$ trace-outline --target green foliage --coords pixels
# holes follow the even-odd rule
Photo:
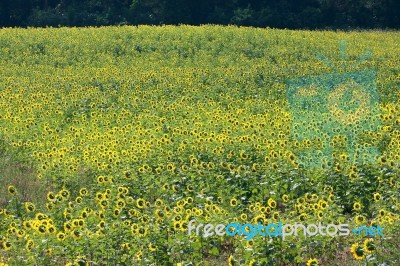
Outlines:
[[[98,26],[102,25],[149,24],[155,25],[164,24],[189,24],[193,25],[208,24],[232,24],[245,26],[288,28],[292,29],[297,28],[340,28],[345,29],[350,28],[400,28],[400,16],[396,13],[400,7],[398,1],[392,0],[385,1],[369,0],[320,0],[304,1],[292,0],[270,1],[265,0],[259,1],[250,0],[244,1],[231,0],[227,1],[207,0],[202,1],[188,0],[119,0],[115,1],[99,0],[34,0],[29,2],[19,0],[15,1],[4,1],[0,3],[0,26],[7,26]]]

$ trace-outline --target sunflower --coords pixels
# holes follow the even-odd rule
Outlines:
[[[172,185],[172,190],[175,192],[179,192],[179,188],[180,188],[178,184],[174,184],[176,185]]]
[[[333,193],[333,187],[328,185],[325,185],[323,189],[324,193],[328,193],[329,194]]]
[[[16,188],[14,186],[10,185],[9,187],[8,185],[8,192],[9,194],[14,195],[16,194]]]
[[[252,171],[255,172],[259,171],[260,167],[260,165],[256,163],[253,163],[252,167],[251,168]]]
[[[324,200],[321,199],[319,202],[319,207],[323,210],[327,208],[328,207],[328,203]]]
[[[27,251],[31,251],[34,246],[34,242],[32,240],[28,240],[25,246],[25,247]]]
[[[81,213],[80,217],[84,219],[87,218],[88,214],[89,213],[85,210],[84,209]]]
[[[147,231],[148,231],[146,227],[145,227],[142,226],[138,228],[138,232],[139,236],[143,237],[147,235]]]
[[[60,241],[64,241],[66,236],[65,235],[63,232],[59,232],[57,235],[57,240]]]
[[[81,188],[79,192],[80,196],[82,196],[82,197],[87,195],[88,194],[88,190],[85,188]]]
[[[121,245],[121,250],[130,250],[131,248],[131,244],[129,243],[124,243],[122,244]]]
[[[65,219],[67,220],[71,220],[72,218],[72,217],[71,213],[65,212],[63,214]]]
[[[82,232],[78,229],[73,229],[75,230],[71,231],[71,235],[74,239],[78,239],[82,236]]]
[[[118,199],[117,202],[117,204],[116,204],[118,208],[122,209],[123,208],[126,206],[126,203],[124,199]]]
[[[55,200],[58,202],[64,201],[62,200],[64,199],[61,194],[57,194],[56,196],[55,194]]]
[[[304,204],[305,200],[304,198],[297,198],[296,202],[299,204]]]
[[[164,191],[165,191],[169,190],[169,184],[167,183],[165,183],[162,187]]]
[[[96,212],[97,217],[100,219],[104,219],[105,217],[105,215],[103,211],[100,211]]]
[[[70,192],[66,189],[62,189],[64,190],[61,190],[60,194],[61,194],[63,198],[68,199],[70,195]]]
[[[331,203],[332,202],[336,199],[335,198],[333,194],[329,194],[328,199]]]
[[[314,193],[314,194],[311,195],[311,197],[314,202],[318,200],[319,198],[319,196],[318,195]]]
[[[145,200],[141,198],[138,198],[136,201],[136,203],[137,207],[141,209],[145,207]]]
[[[186,186],[187,190],[187,191],[192,192],[194,189],[193,185],[190,184]]]
[[[356,212],[357,211],[361,210],[362,205],[360,204],[362,203],[356,202],[353,204],[353,208]]]
[[[54,251],[50,248],[49,248],[45,250],[44,249],[44,254],[47,256],[51,256],[53,252]]]
[[[47,218],[46,217],[43,213],[37,213],[35,216],[36,220],[40,220],[39,221]]]
[[[156,207],[160,207],[164,205],[164,204],[163,200],[158,198],[158,200],[157,198],[154,204]]]
[[[228,264],[229,266],[233,266],[236,265],[236,261],[234,259],[232,255],[230,255],[228,259]]]
[[[53,209],[54,205],[51,203],[46,203],[46,207],[49,211]]]
[[[265,224],[266,222],[265,216],[264,214],[260,214],[258,215],[253,218],[253,222],[256,224],[261,223],[261,224]]]
[[[356,260],[361,260],[365,258],[364,250],[363,249],[358,243],[354,243],[351,247],[351,252],[353,256]]]
[[[374,193],[373,196],[375,202],[377,202],[381,200],[381,195],[378,193]]]
[[[126,203],[127,204],[131,204],[135,201],[134,200],[132,196],[128,196],[124,199]]]
[[[132,178],[132,175],[129,171],[125,171],[123,175],[125,177],[123,178],[130,179]]]
[[[313,198],[312,194],[311,194],[307,192],[304,196],[305,200],[308,202],[312,201]]]
[[[279,216],[279,212],[273,212],[272,214],[272,218],[275,220],[279,220],[280,214]]]
[[[26,234],[24,230],[18,230],[17,233],[17,237],[19,237],[20,238],[25,236]]]
[[[363,248],[366,252],[366,253],[370,254],[374,252],[376,248],[375,247],[375,243],[374,245],[373,239],[365,239],[363,244]]]
[[[69,222],[65,222],[63,226],[64,227],[64,231],[69,231],[73,228],[71,223]]]
[[[315,258],[310,258],[307,262],[307,264],[305,265],[310,266],[318,266],[318,260]]]
[[[45,234],[47,231],[47,227],[46,226],[42,224],[42,225],[39,226],[37,231],[41,234]]]
[[[6,241],[2,243],[2,245],[4,249],[4,250],[8,251],[12,249],[12,245],[11,242],[7,241]]]
[[[27,212],[32,212],[36,210],[34,209],[36,209],[34,204],[30,202],[25,202],[25,208]]]
[[[307,216],[307,214],[305,213],[301,213],[299,216],[299,221],[303,222],[304,221],[306,220]]]
[[[355,220],[358,225],[364,224],[366,219],[363,215],[356,215]]]
[[[78,204],[82,203],[82,197],[78,196],[77,198],[76,196],[75,202]]]
[[[51,234],[52,234],[56,232],[56,228],[52,225],[51,225],[47,227],[47,232]]]
[[[256,262],[255,259],[251,259],[249,262],[248,266],[254,266],[255,262]]]
[[[101,201],[104,197],[102,193],[101,192],[97,192],[95,197],[96,197],[97,200]]]
[[[25,221],[23,222],[23,226],[25,229],[29,229],[33,227],[32,226],[31,222],[27,221]]]
[[[181,222],[179,221],[174,221],[173,226],[175,231],[180,231],[181,229]]]
[[[143,254],[142,251],[138,251],[136,254],[136,257],[138,261],[141,261],[142,259]]]
[[[285,203],[289,201],[289,196],[285,194],[283,194],[282,197],[283,202],[285,202]]]
[[[246,248],[252,249],[254,246],[254,241],[252,240],[248,240],[250,241],[246,241]]]
[[[242,160],[244,160],[248,159],[249,156],[244,152],[246,151],[240,151],[239,155]]]
[[[108,201],[106,200],[101,200],[100,203],[101,207],[103,207],[103,208],[108,206]]]
[[[267,204],[268,202],[268,206],[272,208],[276,208],[277,204],[275,200],[271,198],[269,198]]]
[[[109,198],[110,200],[110,196],[111,197],[109,193],[105,192],[107,193],[103,193],[103,198],[108,200]]]
[[[15,233],[16,232],[16,228],[14,227],[10,227],[7,231],[8,234],[10,235]]]
[[[150,220],[149,216],[145,214],[146,215],[143,215],[140,219],[140,220],[143,224],[147,224],[151,221]]]
[[[239,201],[235,198],[232,198],[230,201],[230,205],[233,207],[237,206],[238,202]]]
[[[121,211],[121,210],[117,208],[113,210],[113,215],[115,218],[118,217]]]
[[[192,204],[194,200],[193,199],[192,197],[187,197],[185,201],[186,204]]]
[[[255,209],[255,205],[251,204],[250,204],[248,208],[249,210],[249,212],[255,212],[256,210]]]
[[[97,182],[100,184],[104,183],[104,176],[98,176],[97,178]]]
[[[151,243],[148,245],[148,249],[153,252],[157,250],[157,246]]]
[[[186,203],[184,199],[179,199],[176,203],[177,206],[180,207],[184,207]],[[207,200],[207,204],[212,204],[211,200],[209,203]]]

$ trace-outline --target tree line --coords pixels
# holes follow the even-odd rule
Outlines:
[[[232,24],[242,26],[267,27],[297,29],[310,29],[383,28],[400,28],[400,0],[395,0],[0,0],[0,27],[54,26],[76,26],[127,25],[149,24],[153,25],[170,24],[188,24],[192,25],[209,24]]]

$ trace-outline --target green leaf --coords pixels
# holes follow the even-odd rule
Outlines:
[[[192,246],[194,249],[195,250],[200,250],[202,246],[200,242],[194,242],[192,245]]]
[[[218,254],[219,256],[219,250],[215,247],[214,247],[208,251],[209,254],[217,256]]]

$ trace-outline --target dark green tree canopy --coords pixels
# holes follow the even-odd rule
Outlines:
[[[0,26],[4,27],[17,26],[21,27],[32,26],[91,26],[128,24],[132,25],[145,24],[157,25],[162,24],[189,24],[193,25],[208,24],[231,24],[247,26],[298,29],[321,29],[328,28],[335,29],[358,28],[400,28],[400,0],[394,0],[258,0],[117,0],[1,0],[0,5]]]

